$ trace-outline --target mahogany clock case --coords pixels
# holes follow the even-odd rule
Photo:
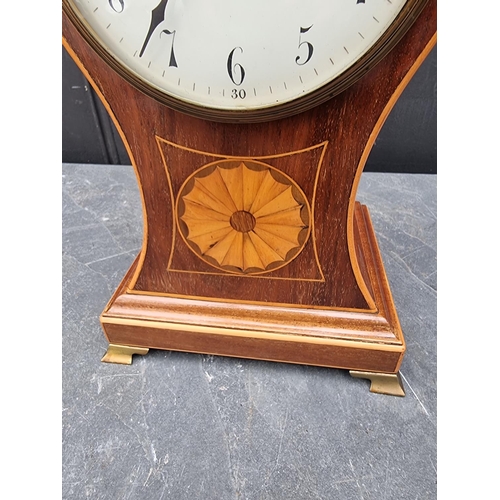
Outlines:
[[[117,125],[135,167],[143,201],[145,230],[144,247],[100,318],[110,345],[110,360],[121,347],[143,355],[150,348],[178,350],[335,367],[396,377],[405,351],[405,344],[367,209],[355,201],[357,186],[371,147],[393,104],[436,42],[436,2],[430,1],[403,39],[370,73],[339,95],[317,107],[286,118],[250,124],[212,122],[179,113],[145,95],[108,67],[86,42],[67,18],[63,17],[63,34],[65,46],[96,90]],[[214,209],[213,197],[237,199],[243,188],[244,195],[223,220],[207,223],[199,208]],[[274,250],[270,253],[256,238],[261,236]],[[268,234],[269,227],[279,227],[279,238]],[[208,233],[199,230],[208,224]]]

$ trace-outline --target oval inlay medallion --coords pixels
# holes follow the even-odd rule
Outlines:
[[[269,272],[287,264],[298,255],[306,243],[310,233],[310,210],[308,202],[300,187],[288,176],[274,167],[258,161],[257,160],[222,160],[204,166],[189,176],[181,187],[177,199],[177,221],[180,232],[188,247],[200,258],[212,266],[231,273],[246,274],[257,274]]]
[[[239,210],[232,215],[230,219],[230,224],[236,231],[245,233],[249,231],[253,230],[256,224],[256,220],[254,216],[250,212],[243,210]]]

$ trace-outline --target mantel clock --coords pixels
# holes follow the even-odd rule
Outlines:
[[[367,207],[356,202],[356,190],[367,156],[389,111],[436,41],[436,0],[286,0],[245,2],[224,0],[63,0],[63,44],[98,94],[117,127],[135,169],[143,203],[144,235],[143,248],[100,317],[110,347],[102,361],[131,364],[133,354],[146,354],[149,348],[174,350],[348,369],[353,376],[371,379],[373,392],[404,395],[398,371],[406,348]]]

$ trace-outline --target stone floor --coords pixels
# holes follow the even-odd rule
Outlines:
[[[364,173],[357,198],[369,207],[407,345],[401,373],[407,396],[402,398],[369,393],[369,381],[352,378],[342,370],[153,350],[146,356],[135,356],[132,366],[101,363],[107,345],[98,317],[142,245],[141,201],[132,167],[63,164],[63,296],[62,381],[63,385],[62,472],[64,499],[224,500],[229,499],[308,500],[312,499],[367,500],[435,499],[437,495],[436,464],[436,176]]]

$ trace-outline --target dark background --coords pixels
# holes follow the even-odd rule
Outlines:
[[[437,51],[435,47],[417,72],[406,88],[387,119],[378,137],[366,164],[364,171],[435,174],[437,165]],[[127,165],[131,163],[127,153],[114,125],[99,99],[81,72],[63,48],[62,61],[62,162],[67,163],[121,164]]]

